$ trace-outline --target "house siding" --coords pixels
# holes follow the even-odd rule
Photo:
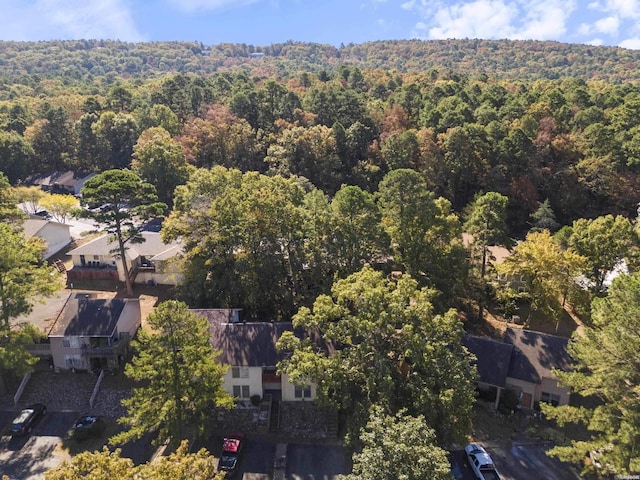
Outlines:
[[[288,401],[292,402],[303,401],[314,401],[317,397],[317,387],[315,383],[310,383],[311,391],[311,396],[307,398],[297,397],[295,395],[295,387],[290,381],[288,375],[284,374],[282,376],[282,401]]]
[[[128,299],[120,316],[117,325],[118,333],[128,333],[132,339],[141,324],[141,313],[139,300],[135,299]]]
[[[74,356],[76,360],[74,362],[74,368],[80,370],[85,370],[89,368],[87,359],[82,355],[84,351],[82,347],[85,343],[86,338],[80,337],[50,337],[51,353],[55,370],[68,370],[67,360],[67,356]],[[66,347],[62,344],[64,340],[74,341],[77,347]]]
[[[523,393],[531,395],[532,400],[530,404],[527,405],[525,404],[520,405],[524,408],[530,409],[533,408],[533,401],[540,398],[540,394],[539,385],[534,383],[524,381],[510,377],[507,377],[506,382],[506,388],[509,389],[510,388]]]
[[[248,367],[248,378],[233,378],[233,368],[230,366],[224,376],[224,386],[226,391],[231,395],[233,395],[233,386],[240,386],[242,391],[242,386],[249,386],[249,396],[258,395],[263,396],[262,379],[262,367]],[[243,397],[242,400],[248,399],[248,397]]]
[[[570,393],[570,389],[563,387],[559,385],[556,379],[552,378],[543,378],[541,384],[539,388],[540,395],[535,398],[536,401],[541,401],[542,392],[560,396],[559,405],[566,405],[569,403]]]
[[[46,243],[48,247],[43,259],[47,259],[71,243],[72,240],[69,226],[61,224],[47,223],[35,236],[42,238]]]

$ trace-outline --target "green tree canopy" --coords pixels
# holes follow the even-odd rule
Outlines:
[[[16,224],[20,222],[24,218],[24,214],[17,206],[20,201],[18,193],[16,189],[12,188],[6,176],[0,170],[0,221]]]
[[[613,270],[619,262],[626,258],[630,258],[633,249],[635,237],[632,224],[627,218],[620,216],[607,215],[592,220],[580,219],[575,221],[571,230],[571,234],[568,240],[568,245],[577,253],[586,258],[586,276],[592,283],[594,292],[600,292],[605,288],[604,284],[607,274]]]
[[[218,167],[208,170],[198,170],[186,185],[177,189],[175,208],[163,228],[165,235],[173,237],[180,235],[185,239],[185,292],[195,304],[219,307],[243,307],[249,316],[257,318],[290,317],[296,294],[300,293],[303,257],[301,241],[303,190],[295,178],[270,177],[253,172],[242,174],[239,170]]]
[[[450,465],[445,450],[437,446],[435,434],[422,415],[415,417],[409,416],[404,409],[394,415],[387,415],[381,407],[373,406],[367,424],[361,431],[360,436],[361,450],[354,455],[353,473],[342,477],[345,480],[421,480],[425,479],[440,480],[450,480]]]
[[[173,204],[173,196],[176,186],[186,183],[189,175],[189,170],[182,147],[177,141],[173,140],[168,132],[163,127],[154,127],[144,131],[140,136],[134,148],[132,164],[132,170],[138,174],[142,179],[155,187],[160,201],[170,206]]]
[[[26,374],[37,360],[26,351],[25,346],[40,338],[42,333],[29,324],[15,324],[12,320],[23,314],[29,313],[36,298],[49,295],[62,287],[62,280],[52,267],[42,263],[44,248],[43,243],[37,239],[26,239],[23,233],[7,223],[0,223],[0,392],[4,393],[5,388],[2,370],[12,369],[20,375]]]
[[[220,352],[214,351],[210,343],[209,326],[207,320],[189,311],[187,304],[172,300],[160,304],[147,320],[150,331],[141,330],[133,344],[137,354],[125,368],[125,376],[141,383],[133,389],[130,397],[122,401],[128,413],[117,421],[129,428],[111,439],[116,444],[140,438],[149,431],[158,431],[160,442],[168,437],[174,440],[182,440],[188,433],[186,426],[197,426],[197,433],[203,434],[211,406],[231,407],[232,399],[223,388],[223,376],[227,368],[218,362]]]
[[[205,449],[189,454],[187,442],[183,441],[176,451],[167,456],[161,457],[154,461],[135,466],[130,458],[121,457],[121,450],[117,449],[111,453],[106,446],[100,451],[91,452],[87,451],[80,453],[64,463],[45,473],[45,480],[110,480],[116,478],[120,480],[154,480],[177,479],[204,480],[222,480],[222,474],[217,474],[215,460]]]
[[[512,255],[506,258],[504,262],[496,265],[496,269],[508,278],[519,278],[525,282],[532,309],[549,317],[550,320],[559,321],[566,298],[579,274],[583,272],[585,259],[570,249],[564,250],[555,242],[547,230],[529,233],[524,241],[517,245]]]
[[[442,198],[436,199],[433,193],[428,190],[425,181],[419,173],[410,169],[400,169],[387,173],[379,186],[378,197],[382,218],[382,223],[390,238],[396,261],[402,265],[408,273],[423,285],[438,288],[441,292],[451,295],[464,277],[466,253],[462,244],[462,231],[459,219],[452,211],[450,202]]]
[[[557,447],[549,452],[565,460],[580,462],[586,451],[599,449],[602,455],[601,464],[613,466],[613,473],[620,475],[640,472],[640,453],[637,447],[640,436],[640,402],[638,394],[640,390],[640,335],[640,273],[629,275],[622,275],[615,279],[606,297],[593,299],[592,308],[592,325],[587,327],[580,333],[576,333],[569,345],[569,352],[577,363],[571,372],[556,372],[562,384],[585,397],[594,396],[599,400],[595,408],[565,406],[554,408],[543,408],[546,414],[562,423],[572,423],[583,422],[592,433],[592,438],[587,442],[573,440],[569,447]]]
[[[431,303],[432,292],[426,289],[418,289],[417,282],[406,274],[396,282],[384,278],[383,274],[366,265],[361,271],[334,283],[331,295],[319,295],[312,308],[302,307],[294,317],[294,326],[319,337],[327,348],[319,353],[316,343],[308,338],[300,340],[290,332],[283,334],[278,343],[279,349],[291,351],[290,357],[279,364],[280,370],[288,375],[293,383],[302,386],[312,381],[316,383],[320,400],[334,405],[348,414],[352,422],[350,431],[355,434],[366,422],[368,408],[376,403],[392,414],[406,408],[408,415],[424,414],[427,424],[435,429],[439,445],[462,440],[470,427],[471,409],[474,397],[473,387],[474,373],[468,353],[461,345],[462,325],[454,310],[442,315],[434,315]]]

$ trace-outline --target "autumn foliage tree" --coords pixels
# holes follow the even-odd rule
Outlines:
[[[330,295],[319,295],[312,308],[302,307],[294,317],[294,326],[309,333],[310,337],[300,339],[291,332],[285,332],[278,342],[278,348],[291,353],[279,366],[280,371],[287,374],[293,383],[302,386],[315,381],[320,400],[335,406],[350,416],[350,433],[355,436],[366,422],[369,406],[379,405],[393,416],[405,408],[408,415],[424,415],[426,423],[435,430],[438,445],[461,440],[470,427],[474,373],[468,353],[461,347],[462,325],[454,310],[438,316],[434,314],[431,299],[433,292],[425,288],[419,289],[416,280],[405,274],[395,283],[366,265],[362,270],[334,283]],[[313,338],[317,338],[327,348],[319,350]]]

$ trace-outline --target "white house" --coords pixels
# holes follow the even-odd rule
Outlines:
[[[182,254],[183,248],[179,241],[168,243],[163,242],[159,232],[144,232],[140,233],[145,240],[141,243],[127,243],[125,254],[127,263],[135,283],[149,283],[169,285],[176,285],[180,283],[183,277],[175,260]],[[72,257],[73,268],[67,272],[68,281],[99,279],[111,279],[121,281],[125,281],[125,275],[117,253],[117,243],[110,240],[110,236],[105,234],[67,253]]]
[[[262,397],[267,393],[286,401],[314,400],[317,394],[315,385],[311,384],[301,387],[296,387],[289,381],[287,375],[277,375],[277,363],[284,358],[284,354],[276,349],[276,343],[284,331],[289,331],[293,329],[291,322],[245,322],[241,320],[241,311],[226,309],[199,309],[191,311],[209,321],[211,336],[211,343],[214,349],[221,351],[220,361],[230,367],[225,375],[224,384],[227,392],[238,399],[247,400],[254,395]]]
[[[46,242],[47,249],[44,256],[45,261],[71,243],[72,239],[70,231],[70,226],[68,225],[45,219],[35,219],[31,218],[24,221],[23,228],[26,238],[38,237],[42,239]]]

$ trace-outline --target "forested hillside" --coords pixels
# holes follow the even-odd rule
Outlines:
[[[510,235],[521,237],[534,225],[562,226],[611,214],[634,220],[640,197],[640,83],[618,83],[569,77],[526,81],[437,68],[408,73],[380,68],[362,68],[340,59],[344,51],[363,64],[383,55],[384,42],[338,48],[293,43],[265,50],[263,58],[249,58],[252,47],[228,45],[210,49],[194,44],[128,44],[115,42],[4,43],[3,61],[24,76],[6,77],[0,91],[0,169],[15,186],[32,174],[72,169],[98,172],[115,168],[130,168],[157,188],[160,200],[175,208],[171,224],[176,233],[207,236],[213,222],[232,235],[219,246],[225,252],[250,249],[258,255],[236,283],[194,294],[203,305],[243,302],[245,306],[274,292],[246,294],[242,285],[255,285],[253,277],[261,267],[273,279],[268,260],[275,258],[263,239],[270,237],[275,250],[282,249],[282,238],[291,238],[291,264],[279,264],[282,290],[269,302],[286,312],[297,300],[287,296],[293,269],[299,268],[311,292],[325,291],[334,274],[343,276],[356,271],[363,262],[387,262],[392,247],[404,270],[420,276],[429,264],[428,284],[445,293],[459,290],[465,275],[449,268],[459,262],[461,253],[455,245],[467,207],[480,195],[491,191],[506,197],[506,223]],[[433,44],[421,42],[388,42],[389,61],[399,62],[403,51],[407,71],[417,68],[421,58],[410,49]],[[400,240],[392,237],[407,225],[394,225],[407,211],[395,211],[400,196],[414,205],[423,225]],[[216,212],[201,213],[209,219],[204,225],[189,217],[200,209],[200,189],[210,195],[210,184],[218,184]],[[217,60],[237,68],[212,74],[198,66]],[[341,224],[343,215],[353,216],[355,207],[367,225]],[[615,62],[606,70],[636,75],[639,69]],[[202,285],[201,275],[214,265],[203,257],[204,270],[192,269],[194,285]],[[424,241],[424,234],[435,239],[429,254],[411,245]],[[594,57],[634,52],[593,47]],[[482,42],[475,42],[478,49],[502,44],[516,51],[517,42]],[[333,68],[305,69],[306,64],[319,65],[322,58],[334,61]],[[574,46],[522,42],[530,46],[571,50]],[[236,288],[225,300],[208,294]],[[251,217],[262,208],[270,220]],[[281,67],[277,75],[270,74],[268,65]],[[293,63],[274,63],[276,58],[290,58]],[[194,70],[190,73],[161,72],[174,69]],[[470,47],[474,42],[441,43]],[[212,167],[225,167],[208,177]],[[318,271],[305,267],[317,261]],[[342,238],[327,239],[342,230]],[[262,196],[264,190],[281,197]]]
[[[342,356],[321,357],[316,344],[285,336],[284,350],[294,351],[285,367],[303,385],[324,375],[324,395],[355,418],[352,428],[365,424],[367,401],[424,414],[440,444],[449,444],[469,430],[473,393],[469,357],[460,347],[463,320],[473,326],[490,304],[506,316],[515,314],[522,300],[545,321],[559,323],[568,303],[589,322],[591,297],[605,297],[607,273],[623,263],[633,272],[640,268],[640,51],[539,42],[461,40],[376,42],[340,47],[292,42],[264,47],[186,43],[130,43],[91,40],[30,43],[0,42],[0,203],[15,218],[17,198],[30,192],[20,188],[32,174],[59,171],[108,172],[94,181],[118,192],[128,185],[144,185],[151,207],[113,197],[89,217],[122,219],[138,208],[167,209],[161,232],[164,239],[182,241],[180,296],[192,307],[241,308],[245,317],[259,320],[294,319],[307,331],[320,330],[326,342],[337,342]],[[611,310],[623,320],[637,317],[624,282],[618,282],[619,299],[596,310],[595,320]],[[610,391],[626,409],[634,364]],[[618,472],[638,471],[635,450],[622,441]],[[501,265],[491,265],[490,245],[511,246],[513,237],[520,242]],[[632,358],[639,348],[628,348],[617,326],[610,337],[627,350],[615,358]],[[607,438],[588,447],[577,443],[578,461],[588,450],[618,443]],[[618,405],[610,413],[613,439],[618,435]],[[584,383],[584,370],[573,380],[593,396],[592,384]],[[90,180],[83,202],[99,198]],[[638,426],[635,410],[628,423],[621,433]],[[638,290],[638,273],[627,286]],[[610,428],[595,420],[589,428]],[[629,314],[615,305],[631,305]],[[105,181],[127,177],[131,182]]]
[[[250,75],[284,78],[300,72],[333,72],[342,65],[366,69],[379,69],[410,73],[426,72],[432,69],[453,71],[463,74],[484,74],[496,78],[526,80],[572,77],[587,80],[594,79],[617,83],[640,79],[640,51],[611,47],[600,47],[544,41],[472,40],[448,40],[426,41],[417,40],[383,41],[344,45],[339,48],[330,45],[296,42],[258,46],[242,44],[223,44],[208,46],[193,42],[128,43],[104,40],[79,40],[42,42],[0,42],[0,80],[28,82],[31,75],[51,78],[64,77],[66,82],[89,81],[96,77],[146,77],[175,72],[205,74],[226,71],[247,71]]]

